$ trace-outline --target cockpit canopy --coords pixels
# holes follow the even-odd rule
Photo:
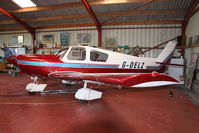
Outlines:
[[[108,54],[94,50],[91,50],[90,53],[90,60],[92,61],[105,62],[106,62],[108,58]]]
[[[63,49],[59,51],[56,55],[64,62],[72,60],[82,61],[86,60],[96,62],[106,62],[108,58],[108,54],[105,53],[91,48],[89,47],[71,47],[69,48],[70,47]]]

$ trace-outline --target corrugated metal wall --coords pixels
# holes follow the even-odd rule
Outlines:
[[[191,17],[187,26],[186,33],[186,44],[188,47],[188,42],[190,38],[191,36],[192,38],[192,42],[195,38],[195,37],[199,35],[199,28],[198,24],[199,18],[199,12],[198,12]],[[185,51],[185,55],[187,66],[190,66],[192,54],[195,53],[199,53],[199,47],[195,47],[191,48],[186,48]]]
[[[31,46],[32,44],[32,38],[31,34],[27,33],[27,31],[19,31],[21,32],[17,31],[12,31],[14,32],[8,32],[0,33],[0,47],[4,46],[3,45],[4,42],[7,46],[19,46],[24,45]],[[13,37],[16,36],[20,36],[18,35],[23,35],[24,37],[24,44],[13,44]]]
[[[53,35],[54,37],[54,42],[59,43],[60,43],[60,33],[68,32],[69,34],[69,44],[75,44],[73,43],[77,44],[78,43],[77,40],[77,35],[80,34],[89,34],[89,45],[92,46],[97,46],[98,44],[98,33],[95,27],[76,27],[74,28],[61,28],[55,29],[41,30],[37,30],[36,39],[38,41],[42,41],[43,34],[44,35]],[[45,31],[47,32],[42,32]]]
[[[102,46],[106,45],[105,44],[105,40],[108,38],[112,38],[115,39],[116,43],[116,47],[118,45],[123,45],[121,46],[127,45],[130,47],[134,47],[137,45],[141,47],[152,47],[169,40],[174,38],[181,34],[181,28],[153,28],[156,27],[179,27],[182,25],[178,25],[172,24],[174,25],[135,25],[113,26],[105,26],[103,27],[102,36]],[[54,42],[59,43],[60,43],[60,33],[67,32],[69,33],[69,44],[77,44],[77,35],[81,33],[88,33],[90,37],[90,41],[89,45],[92,46],[97,46],[98,44],[98,34],[97,30],[91,30],[96,28],[95,27],[77,27],[73,28],[61,28],[53,29],[37,30],[36,37],[37,42],[42,41],[43,34],[44,35],[53,35],[54,37]],[[5,43],[9,46],[16,45],[18,44],[13,44],[13,42],[12,37],[18,35],[24,35],[24,44],[28,46],[32,46],[32,41],[31,36],[29,33],[13,34],[8,34],[2,35],[2,32],[0,35],[0,45],[1,47],[3,43]],[[156,57],[160,53],[161,49],[156,49],[145,53],[147,54],[143,56]],[[113,29],[115,28],[127,28],[125,29]],[[151,27],[152,28],[147,28],[147,27]]]
[[[121,29],[115,30],[117,29],[107,30],[103,30],[102,40],[103,44],[105,39],[106,41],[106,38],[115,38],[116,42],[116,45],[123,45],[121,46],[127,45],[131,47],[133,47],[137,45],[140,47],[153,47],[161,43],[165,42],[178,36],[181,35],[181,29],[179,28],[153,28],[156,27],[178,27],[182,25],[127,25],[125,26],[108,26],[103,28],[119,28],[117,27],[124,28],[130,28],[128,29]],[[147,52],[145,56],[152,57],[157,57],[159,54],[161,50],[162,49],[157,49]],[[151,29],[149,28],[146,27],[151,27]]]
[[[29,48],[32,44],[32,38],[31,34],[27,33],[27,31],[20,31],[20,34],[19,31],[14,31],[12,32],[8,32],[0,33],[0,47],[3,47],[3,43],[4,43],[8,46],[17,46],[21,47],[23,45],[27,45]],[[23,35],[24,37],[24,43],[22,44],[14,44],[13,41],[13,37],[16,36],[20,36],[18,35]],[[0,52],[0,56],[4,56],[4,53],[1,49]]]

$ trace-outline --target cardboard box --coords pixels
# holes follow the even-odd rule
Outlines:
[[[6,63],[4,62],[0,62],[0,70],[5,70],[6,68]]]
[[[43,54],[46,55],[50,55],[51,54],[50,51],[44,51]]]

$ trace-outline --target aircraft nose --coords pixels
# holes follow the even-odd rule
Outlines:
[[[11,64],[17,65],[17,56],[11,56],[5,60]]]

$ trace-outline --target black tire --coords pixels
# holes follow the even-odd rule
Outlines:
[[[47,78],[42,78],[40,79],[44,82],[47,81]]]
[[[67,87],[71,87],[73,85],[71,84],[63,84]]]
[[[31,95],[35,95],[36,93],[37,92],[32,92],[28,91],[29,94]]]
[[[80,102],[84,103],[88,103],[88,100],[81,100],[79,99]]]

